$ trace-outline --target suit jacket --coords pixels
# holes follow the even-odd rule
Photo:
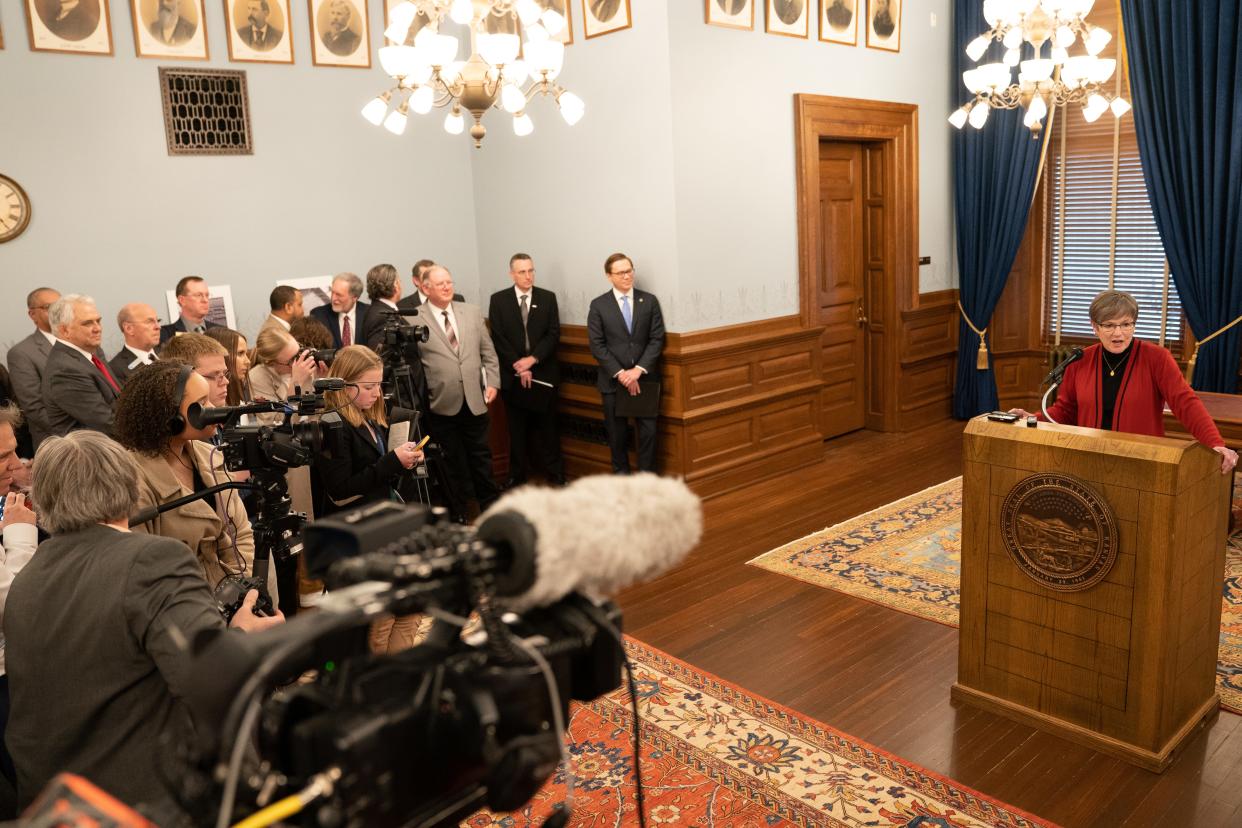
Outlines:
[[[265,318],[258,331],[259,335],[265,330],[269,328],[274,328],[282,332],[289,333],[289,328],[282,322],[284,321],[270,314]]]
[[[160,344],[162,345],[179,333],[186,333],[187,329],[185,325],[184,319],[179,317],[175,322],[160,326]],[[204,325],[205,329],[225,327],[205,320]]]
[[[350,56],[357,50],[360,43],[360,36],[350,29],[346,29],[338,37],[329,31],[324,31],[321,36],[321,40],[325,47],[334,54],[340,56]]]
[[[328,303],[314,308],[310,312],[312,316],[324,324],[332,334],[335,349],[342,347],[341,331],[338,315]],[[354,324],[352,328],[352,336],[353,344],[365,344],[364,333],[367,327],[369,305],[359,300],[356,304]]]
[[[164,39],[162,28],[157,17],[148,27],[149,34],[158,41],[167,45],[181,45],[189,41],[195,34],[196,26],[183,17],[179,17],[169,40]]]
[[[402,298],[397,304],[399,309],[417,309],[422,303],[422,296],[418,291],[414,291],[413,293]],[[465,302],[464,295],[455,292],[453,302]]]
[[[281,40],[283,34],[282,30],[269,23],[266,29],[266,37],[262,45],[256,45],[254,28],[250,23],[238,30],[239,38],[249,47],[257,51],[268,51],[276,47]]]
[[[347,506],[351,508],[367,502],[388,499],[404,469],[394,452],[385,449],[382,454],[369,429],[352,425],[334,413],[325,415],[325,419],[335,418],[342,422],[344,434],[337,451],[324,451],[316,456],[314,463],[327,498],[324,508],[324,514],[339,511]],[[387,446],[388,429],[380,426],[381,436]]]
[[[100,371],[79,352],[58,341],[53,347],[47,361],[43,378],[42,394],[51,434],[63,436],[71,431],[85,428],[110,433],[113,425],[114,405],[118,395]]]
[[[140,357],[127,346],[123,346],[120,351],[109,360],[107,364],[113,375],[122,386],[126,382],[133,372],[142,366],[142,362],[131,369],[130,366]]]
[[[12,714],[4,738],[18,766],[18,796],[23,808],[62,770],[80,774],[129,805],[147,803],[147,814],[165,825],[172,801],[162,782],[160,738],[189,717],[180,698],[186,694],[190,656],[185,643],[208,631],[226,631],[194,556],[178,541],[96,525],[77,532],[58,535],[45,542],[15,580],[9,592],[4,621]]]
[[[559,364],[556,354],[560,334],[559,315],[556,296],[554,292],[535,286],[532,290],[526,330],[524,335],[519,302],[514,287],[496,292],[491,296],[488,315],[493,343],[499,359],[502,391],[520,388],[520,384],[512,369],[513,363],[524,356],[534,356],[537,361],[532,370],[532,378],[558,385],[560,380]],[[524,343],[528,337],[530,345],[528,350]]]
[[[383,340],[383,330],[388,318],[387,312],[391,312],[391,308],[379,301],[375,301],[369,307],[365,321],[362,326],[362,334],[357,341],[378,352]],[[401,324],[408,324],[405,318],[401,317]]]
[[[432,315],[437,309],[430,303],[419,307],[418,321],[431,329],[428,341],[420,345],[420,355],[429,392],[431,412],[446,416],[456,415],[465,403],[475,416],[486,414],[487,407],[483,397],[483,376],[485,372],[487,386],[500,388],[499,363],[480,309],[474,306],[455,302],[451,305],[456,324],[456,334],[459,344],[458,350],[452,350],[440,322]]]
[[[46,363],[53,346],[40,331],[36,330],[29,336],[12,346],[8,351],[7,364],[17,402],[29,427],[35,449],[51,432],[42,396],[42,382]]]
[[[637,289],[633,289],[633,333],[628,332],[616,298],[611,288],[607,293],[593,299],[589,307],[587,328],[591,351],[600,367],[597,377],[597,387],[603,393],[615,393],[619,385],[614,376],[619,372],[640,365],[646,372],[646,376],[655,381],[660,379],[660,360],[664,345],[665,331],[659,304],[655,295]]]

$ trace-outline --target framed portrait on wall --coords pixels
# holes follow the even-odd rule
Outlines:
[[[228,34],[230,60],[236,62],[294,63],[292,38],[290,28],[290,9],[289,0],[223,0],[225,11],[225,23]]]
[[[311,52],[313,65],[356,68],[369,68],[371,64],[368,19],[367,0],[308,0],[308,8],[311,25]]]
[[[209,58],[203,0],[130,0],[131,18],[133,22],[136,55],[143,58],[171,58],[189,60],[205,60]]]
[[[570,0],[539,0],[541,7],[545,9],[554,11],[564,18],[564,25],[562,29],[552,36],[553,40],[569,45],[573,43],[572,20],[571,6]]]
[[[585,38],[589,39],[629,28],[633,25],[630,0],[582,0]]]
[[[754,22],[754,0],[705,0],[705,18],[706,24],[738,29],[753,30]]]
[[[809,12],[808,7],[810,0],[767,0],[765,27],[767,33],[803,38],[809,38]]]
[[[868,0],[867,17],[867,47],[900,52],[901,11],[902,0]]]
[[[819,41],[838,43],[852,46],[857,45],[858,21],[857,7],[862,0],[820,0]]]
[[[113,51],[110,28],[108,0],[24,0],[26,8],[31,50],[80,54],[111,55]]]
[[[420,30],[431,21],[425,14],[419,13],[415,17],[409,29],[404,45],[413,45],[414,39]],[[384,21],[385,31],[390,26],[390,14],[392,10],[408,0],[384,0]]]

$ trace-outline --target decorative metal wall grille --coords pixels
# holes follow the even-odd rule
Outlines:
[[[561,362],[561,371],[562,381],[568,383],[595,387],[597,383],[597,376],[598,370],[596,366],[575,363]]]
[[[168,68],[160,68],[159,72],[168,150],[169,155],[253,155],[245,71]]]
[[[595,419],[577,415],[569,415],[561,413],[558,418],[561,432],[567,438],[605,446],[609,445],[606,426],[602,419]],[[634,428],[627,423],[627,442],[632,444],[634,439]]]

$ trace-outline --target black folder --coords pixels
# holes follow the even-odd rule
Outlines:
[[[632,396],[624,386],[619,385],[616,394],[616,415],[624,417],[658,417],[661,392],[661,383],[654,381],[646,382],[640,381],[639,385],[640,393]]]

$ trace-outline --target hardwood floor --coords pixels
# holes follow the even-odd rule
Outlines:
[[[939,773],[1063,826],[1242,826],[1242,716],[1222,711],[1162,776],[949,699],[957,667],[957,629],[744,565],[766,550],[961,474],[961,422],[941,422],[911,434],[855,433],[827,442],[823,463],[708,501],[704,541],[680,567],[653,582],[629,589],[620,596],[628,633],[679,658]]]

